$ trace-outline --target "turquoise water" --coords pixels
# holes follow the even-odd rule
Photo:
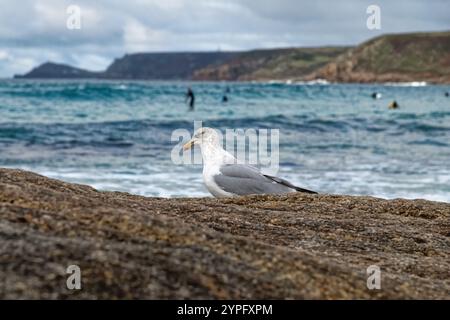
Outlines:
[[[193,131],[193,120],[202,120],[205,125],[220,129],[231,128],[267,128],[280,130],[280,168],[278,175],[302,186],[322,192],[338,194],[372,195],[387,198],[422,198],[450,202],[450,98],[443,96],[450,86],[339,85],[260,83],[228,83],[146,82],[108,81],[46,81],[0,80],[0,166],[26,169],[67,181],[88,184],[103,190],[117,190],[150,196],[209,196],[202,182],[200,165],[175,165],[171,160],[171,151],[176,143],[171,141],[171,133],[176,129],[183,128]],[[184,93],[190,84],[196,95],[196,110],[190,113],[184,101]],[[230,88],[229,103],[223,104],[221,100],[226,85]],[[388,110],[387,105],[395,98],[401,109]],[[382,98],[374,101],[370,96],[373,91],[381,92]]]

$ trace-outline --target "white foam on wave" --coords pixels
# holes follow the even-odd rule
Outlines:
[[[161,168],[156,168],[132,171],[134,169],[122,168],[109,169],[65,168],[31,167],[23,166],[21,169],[37,172],[45,176],[73,183],[86,184],[103,191],[120,191],[143,196],[172,198],[177,197],[201,197],[210,196],[203,183],[201,171],[196,169],[174,167],[174,170],[160,170]],[[450,202],[450,197],[446,189],[438,188],[433,186],[450,183],[450,174],[446,171],[432,177],[427,176],[415,177],[391,177],[387,175],[376,173],[369,169],[365,170],[349,171],[342,170],[336,171],[307,171],[300,174],[297,170],[290,170],[286,168],[277,174],[298,186],[324,193],[348,195],[366,195],[388,199],[400,198],[409,199],[421,199],[444,202]]]
[[[285,84],[286,82],[282,80],[270,80],[264,83],[271,84]]]
[[[271,85],[276,84],[295,85],[328,85],[331,83],[330,82],[324,79],[319,78],[317,79],[307,81],[295,80],[290,79],[284,80],[271,80],[263,82],[260,83],[262,83]],[[256,81],[252,81],[252,83],[259,83]]]
[[[319,79],[316,79],[308,81],[296,81],[291,84],[298,85],[329,85],[330,83],[330,82],[324,79],[323,79],[317,78]]]
[[[414,81],[412,82],[387,82],[382,84],[388,86],[405,87],[421,87],[429,85],[424,81]]]
[[[298,186],[324,193],[361,196],[371,196],[386,199],[404,198],[405,199],[423,199],[433,201],[446,202],[450,202],[450,194],[444,190],[433,188],[432,183],[446,183],[449,181],[444,177],[440,176],[439,182],[435,178],[427,177],[422,177],[418,180],[417,178],[403,177],[402,179],[375,174],[371,171],[361,171],[355,172],[347,171],[332,171],[324,173],[320,173],[306,172],[300,175],[294,172],[287,171],[279,174],[284,178]]]

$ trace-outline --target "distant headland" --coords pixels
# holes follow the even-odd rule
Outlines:
[[[355,47],[332,47],[265,49],[246,51],[220,52],[180,52],[128,54],[114,61],[104,72],[94,72],[77,68],[67,65],[49,62],[43,64],[22,75],[15,75],[14,78],[37,79],[116,79],[139,80],[192,80],[215,81],[250,81],[289,80],[296,81],[322,79],[332,82],[354,82],[358,83],[426,81],[432,83],[450,83],[450,31],[444,32],[416,33],[384,35],[374,38]]]

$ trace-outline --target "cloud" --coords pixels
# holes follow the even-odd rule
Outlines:
[[[71,58],[71,64],[84,69],[92,71],[104,71],[111,62],[111,59],[103,56],[95,54],[91,54],[87,53],[89,54],[72,54],[70,58]]]
[[[157,50],[158,51],[164,50],[167,45],[167,41],[171,36],[171,34],[163,30],[155,30],[151,28],[146,26],[142,23],[135,19],[131,19],[125,23],[123,35],[124,48],[126,52],[132,53],[136,52],[151,51]]]
[[[36,62],[33,58],[21,56],[15,55],[17,54],[11,55],[10,51],[4,50],[0,50],[0,74],[6,75],[10,75],[14,74],[18,70],[29,70],[34,67]]]
[[[148,51],[226,50],[295,46],[352,45],[383,33],[417,31],[450,30],[450,21],[448,17],[450,2],[443,0],[428,1],[424,0],[397,1],[379,0],[314,1],[298,0],[151,0],[99,0],[95,1],[83,0],[3,0],[0,12],[0,77],[11,76],[15,73],[22,73],[43,62],[50,60],[96,70],[104,69],[112,59],[131,52]],[[366,7],[376,2],[381,8],[382,30],[372,32],[366,28]],[[69,5],[79,5],[81,12],[81,30],[70,30],[65,26],[68,15],[66,10]]]

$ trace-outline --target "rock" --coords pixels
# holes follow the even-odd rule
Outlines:
[[[384,200],[370,197],[294,194],[287,196],[251,196],[226,199],[200,198],[169,199],[149,198],[116,192],[100,192],[90,187],[53,180],[30,172],[0,168],[0,299],[28,298],[54,299],[58,298],[85,299],[133,298],[146,299],[184,298],[199,299],[213,298],[278,299],[334,299],[357,298],[361,299],[450,298],[450,204],[418,200]],[[69,290],[66,286],[68,265],[78,265],[81,271],[82,290]],[[366,285],[367,277],[366,270],[371,264],[381,267],[381,290],[369,290]]]

